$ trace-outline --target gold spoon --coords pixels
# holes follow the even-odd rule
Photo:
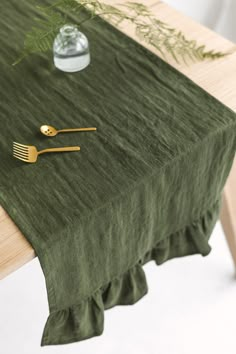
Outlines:
[[[87,128],[83,128],[65,129],[57,130],[57,129],[49,125],[42,125],[40,128],[41,133],[47,136],[51,137],[55,136],[59,133],[71,132],[88,131],[95,131],[98,129],[93,127]]]

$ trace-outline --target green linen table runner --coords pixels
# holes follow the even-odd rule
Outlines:
[[[35,249],[45,275],[50,312],[43,334],[42,345],[61,344],[73,342],[99,335],[103,332],[104,310],[117,305],[127,305],[135,303],[147,293],[147,285],[142,265],[151,260],[160,264],[171,258],[195,254],[207,255],[210,251],[208,240],[218,216],[222,190],[231,167],[236,147],[236,117],[234,113],[181,74],[147,50],[99,18],[86,23],[82,29],[90,40],[92,63],[86,70],[75,74],[66,74],[56,70],[46,54],[28,58],[16,67],[11,66],[20,49],[25,33],[31,28],[36,11],[31,1],[1,0],[0,9],[0,174],[0,202]],[[41,157],[36,164],[24,164],[12,157],[12,141],[35,145],[39,148],[74,145],[81,145],[80,153],[50,154]],[[52,139],[41,136],[38,128],[45,123],[54,125],[58,128],[88,126],[97,126],[98,132],[61,135]],[[45,0],[41,4],[51,3]]]

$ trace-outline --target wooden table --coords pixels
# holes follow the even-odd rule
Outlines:
[[[221,59],[214,61],[207,61],[195,63],[191,63],[187,66],[184,64],[177,64],[172,58],[168,57],[168,61],[172,65],[226,105],[236,112],[236,51],[235,53]],[[235,50],[235,45],[217,34],[178,12],[161,1],[149,0],[142,0],[158,18],[174,27],[183,31],[187,38],[197,40],[199,44],[205,44],[207,48],[219,51],[228,51]],[[34,258],[35,253],[31,246],[1,206],[0,207],[0,279],[6,276]],[[236,160],[235,162],[224,191],[223,206],[221,216],[221,220],[225,233],[235,264],[236,266]],[[129,23],[125,23],[121,28],[123,32],[136,40],[141,41],[136,37],[133,25]],[[151,46],[141,42],[141,44],[149,48],[150,50],[159,55],[156,49]],[[125,0],[121,0],[117,2],[120,3]],[[113,0],[107,2],[115,3]]]

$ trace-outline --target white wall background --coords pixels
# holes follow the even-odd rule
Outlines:
[[[152,262],[145,266],[149,287],[149,294],[136,305],[128,307],[118,307],[105,312],[105,333],[100,337],[71,345],[40,348],[40,339],[48,312],[44,279],[37,259],[5,279],[0,284],[0,354],[40,354],[44,353],[55,354],[133,354],[236,354],[235,333],[236,303],[236,282],[233,276],[233,266],[219,223],[213,234],[211,242],[213,250],[209,257],[194,256],[171,261],[157,268]],[[236,0],[165,0],[170,4],[232,40],[236,41],[236,34],[234,16],[236,16]]]
[[[236,42],[236,0],[163,0],[167,3],[191,17],[212,29],[231,40]]]

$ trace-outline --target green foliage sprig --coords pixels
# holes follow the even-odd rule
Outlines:
[[[157,19],[151,12],[148,7],[140,3],[128,2],[114,6],[104,3],[98,0],[59,0],[49,6],[45,7],[37,6],[42,16],[35,19],[36,24],[25,37],[24,48],[19,57],[13,65],[19,63],[22,59],[31,54],[36,53],[45,52],[52,49],[53,41],[59,30],[62,26],[68,23],[68,14],[72,14],[76,20],[74,24],[80,27],[82,23],[91,20],[96,16],[100,16],[116,26],[121,26],[124,21],[128,21],[133,23],[138,38],[154,47],[160,52],[163,57],[170,55],[178,64],[181,60],[187,64],[189,60],[194,61],[202,61],[206,59],[214,60],[223,57],[230,53],[225,53],[206,49],[205,45],[200,45],[194,40],[188,40],[182,32]],[[88,17],[84,19],[81,15],[84,8],[88,9]]]

